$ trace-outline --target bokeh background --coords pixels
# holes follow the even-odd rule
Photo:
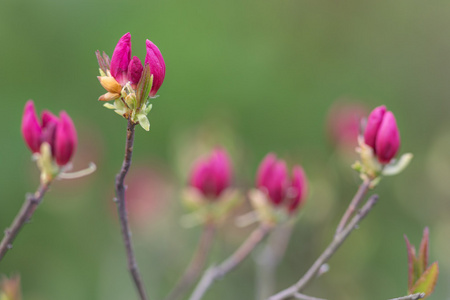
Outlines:
[[[6,228],[22,204],[25,193],[34,191],[38,183],[38,172],[20,135],[21,114],[26,100],[33,98],[38,110],[68,111],[77,126],[80,141],[74,164],[74,169],[82,169],[92,160],[98,165],[98,171],[87,178],[55,183],[29,225],[24,228],[0,267],[1,274],[21,273],[24,299],[91,299],[96,300],[137,299],[128,274],[115,209],[112,202],[114,177],[122,162],[126,122],[96,100],[104,92],[97,79],[98,71],[95,52],[98,48],[111,54],[120,36],[127,32],[132,34],[133,54],[144,58],[146,37],[161,48],[167,67],[167,76],[150,114],[151,132],[137,130],[133,165],[128,181],[130,188],[129,203],[137,258],[151,299],[163,299],[188,263],[201,231],[201,227],[183,228],[179,219],[186,213],[180,203],[180,196],[190,165],[196,156],[209,147],[221,144],[233,155],[236,186],[244,192],[253,185],[257,165],[266,153],[273,151],[290,162],[302,164],[308,174],[311,191],[284,258],[277,272],[276,290],[287,287],[301,276],[331,240],[336,224],[360,182],[349,166],[353,159],[349,145],[334,134],[342,107],[370,110],[385,103],[396,115],[402,138],[401,152],[412,152],[416,156],[407,170],[398,176],[383,179],[377,190],[381,200],[374,210],[330,261],[330,270],[306,290],[307,294],[334,300],[347,299],[379,300],[405,295],[407,286],[407,261],[403,233],[418,245],[424,227],[429,226],[431,234],[431,261],[438,260],[441,272],[435,293],[429,299],[450,299],[450,183],[450,83],[450,2],[441,0],[345,1],[311,0],[231,1],[125,1],[69,0],[63,1],[1,0],[0,5],[0,82],[2,101],[0,163],[0,228]],[[205,299],[257,299],[255,255],[210,290]],[[210,262],[223,260],[243,241],[252,228],[237,229],[231,219],[218,233]],[[244,206],[237,214],[246,212],[250,207]]]

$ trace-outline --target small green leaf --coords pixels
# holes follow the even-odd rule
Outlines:
[[[404,170],[409,164],[413,158],[413,154],[409,153],[407,153],[402,155],[398,161],[392,164],[386,165],[383,169],[382,174],[386,176],[392,176],[398,174]]]
[[[148,115],[152,108],[152,104],[149,104],[145,106],[144,113],[146,115]]]
[[[150,92],[152,86],[153,80],[153,76],[150,71],[150,67],[149,65],[145,65],[140,79],[136,90],[137,108],[140,109],[145,102]]]
[[[114,102],[114,104],[116,108],[116,109],[121,110],[126,108],[126,107],[122,100],[120,99],[116,99]]]
[[[404,235],[404,238],[407,246],[408,262],[408,292],[411,293],[414,284],[421,274],[421,273],[417,274],[416,271],[417,260],[416,256],[416,252],[414,247],[409,241],[406,235]]]
[[[150,124],[148,118],[147,119],[146,115],[142,114],[138,114],[137,117],[139,121],[139,123],[144,130],[149,131],[150,127]]]
[[[438,262],[434,262],[422,275],[416,282],[412,290],[412,293],[424,293],[427,295],[424,299],[430,295],[434,290],[438,278],[439,272]]]
[[[116,106],[112,104],[108,103],[104,103],[104,105],[102,105],[106,108],[111,109],[116,109]]]

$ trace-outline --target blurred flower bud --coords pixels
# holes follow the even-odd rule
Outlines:
[[[20,276],[16,275],[11,278],[3,277],[0,281],[0,300],[21,300],[22,298],[20,284]]]
[[[164,81],[166,68],[164,60],[160,51],[158,47],[149,40],[147,38],[146,43],[147,52],[145,60],[145,65],[149,65],[151,73],[153,76],[153,82],[152,87],[150,93],[150,97],[154,97]]]
[[[138,84],[142,74],[143,70],[143,66],[139,58],[135,56],[134,56],[130,62],[127,73],[128,80],[130,81],[132,86],[136,87],[137,83]]]
[[[293,169],[293,175],[291,180],[289,180],[287,171],[286,164],[283,160],[278,160],[274,153],[270,153],[262,161],[258,170],[256,184],[258,189],[264,193],[269,201],[276,207],[285,207],[290,214],[296,211],[303,205],[307,191],[307,186],[306,177],[301,166],[295,166]]]
[[[60,119],[48,111],[43,111],[40,123],[35,112],[33,100],[29,100],[26,104],[22,121],[22,134],[27,145],[36,156],[38,165],[41,171],[41,178],[45,178],[46,181],[52,179],[59,171],[59,166],[65,166],[71,159],[76,148],[77,142],[76,130],[71,119],[65,112],[60,112]]]
[[[373,151],[381,164],[388,164],[396,154],[400,145],[400,135],[393,112],[387,111],[386,106],[379,106],[373,110],[369,116],[366,128],[364,134],[364,142],[373,149]]]
[[[72,121],[65,111],[60,112],[60,121],[56,130],[55,138],[54,156],[57,164],[61,166],[66,165],[71,159],[76,148],[77,144],[77,135],[76,130]]]
[[[25,107],[22,120],[22,124],[21,128],[23,137],[27,145],[33,153],[37,153],[40,151],[41,137],[41,132],[42,130],[37,117],[33,101],[30,100],[26,103]]]
[[[306,198],[307,192],[307,182],[305,174],[303,168],[300,166],[294,166],[292,180],[291,184],[290,193],[288,193],[288,209],[291,214],[296,211],[302,207]]]
[[[231,164],[227,153],[221,149],[216,149],[212,152],[211,156],[206,159],[198,160],[193,167],[190,178],[190,185],[198,190],[206,197],[213,200],[218,199],[224,190],[230,186],[231,178]]]
[[[128,81],[127,76],[127,70],[131,60],[131,37],[130,33],[127,33],[121,37],[114,50],[112,57],[111,56],[110,69],[111,75],[123,86]]]

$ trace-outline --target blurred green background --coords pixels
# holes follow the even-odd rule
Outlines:
[[[93,299],[98,300],[137,299],[126,268],[125,256],[113,203],[113,179],[122,162],[126,122],[96,100],[104,91],[97,80],[98,70],[95,54],[97,48],[111,54],[119,38],[128,31],[132,34],[133,54],[145,58],[145,38],[151,39],[161,50],[167,65],[166,78],[149,116],[152,127],[150,133],[137,129],[133,167],[128,181],[137,194],[131,213],[137,257],[151,299],[163,299],[188,263],[201,231],[199,227],[188,229],[181,227],[179,220],[184,213],[178,194],[185,185],[187,172],[195,156],[204,145],[222,144],[232,153],[236,172],[235,184],[244,191],[250,187],[259,162],[267,152],[274,151],[289,162],[303,164],[309,178],[312,191],[277,274],[277,290],[287,287],[301,276],[331,240],[336,225],[360,181],[350,166],[349,154],[335,148],[326,132],[329,110],[337,101],[359,103],[369,109],[384,103],[395,113],[402,137],[401,152],[412,152],[416,156],[407,170],[398,176],[383,179],[377,190],[381,200],[374,210],[330,261],[330,271],[305,290],[307,294],[330,299],[385,299],[405,295],[407,287],[407,261],[403,233],[418,245],[424,227],[429,225],[431,234],[431,261],[439,260],[440,276],[433,299],[449,299],[450,259],[450,120],[450,37],[450,2],[441,0],[345,1],[310,0],[304,1],[194,1],[171,0],[157,1],[121,1],[71,0],[61,1],[1,0],[0,5],[0,84],[3,102],[1,124],[3,140],[0,152],[0,228],[6,228],[22,204],[25,193],[34,191],[38,183],[38,172],[20,135],[21,114],[26,100],[33,98],[38,110],[68,111],[77,126],[80,141],[74,164],[74,169],[82,169],[92,160],[98,165],[98,171],[88,178],[56,182],[29,224],[23,230],[0,266],[0,274],[21,274],[24,299]],[[253,257],[212,288],[204,299],[256,299],[256,269]],[[252,228],[236,229],[231,219],[218,234],[211,261],[221,261],[237,247]]]

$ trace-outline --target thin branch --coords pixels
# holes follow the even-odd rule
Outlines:
[[[294,297],[297,299],[306,300],[325,300],[325,299],[313,297],[305,295],[300,293],[296,293],[295,295],[294,293]]]
[[[370,180],[366,179],[361,184],[358,190],[347,209],[340,221],[338,226],[336,230],[336,235],[340,233],[344,228],[362,200],[368,191],[370,186]]]
[[[269,225],[262,224],[252,232],[248,238],[244,242],[232,255],[221,264],[217,266],[213,266],[208,269],[204,274],[190,298],[190,300],[200,300],[209,288],[214,282],[216,280],[222,278],[226,274],[231,271],[239,265],[254,249],[264,238],[270,230],[271,228]]]
[[[5,230],[5,234],[0,244],[0,262],[3,258],[8,250],[12,248],[12,244],[14,240],[23,226],[30,220],[34,212],[38,206],[41,202],[43,197],[47,191],[51,183],[41,183],[37,190],[34,194],[27,194],[24,202],[19,212],[14,219],[10,227]]]
[[[415,293],[417,294],[413,294],[406,296],[397,298],[389,299],[392,300],[416,300],[425,298],[426,294],[424,293]]]
[[[209,223],[205,224],[197,249],[188,267],[175,286],[169,295],[165,300],[175,300],[179,298],[188,291],[188,290],[198,278],[203,269],[204,269],[205,263],[209,255],[210,250],[213,243],[216,229],[213,223]]]
[[[138,291],[141,300],[147,300],[147,298],[143,283],[140,275],[132,244],[130,226],[129,226],[125,200],[125,191],[124,180],[131,165],[134,139],[135,124],[129,118],[128,120],[125,155],[121,170],[116,177],[115,184],[116,198],[114,199],[117,205],[117,208],[120,221],[122,235],[126,250],[127,255],[128,267],[135,285]]]
[[[368,200],[362,208],[352,219],[348,224],[339,234],[335,235],[334,239],[330,244],[305,274],[298,282],[286,289],[270,297],[269,300],[278,300],[290,298],[294,297],[295,294],[302,291],[306,286],[309,283],[315,278],[317,273],[323,264],[327,262],[333,255],[346,239],[350,234],[357,226],[360,222],[371,210],[376,203],[378,199],[378,195],[372,195]]]
[[[295,222],[288,222],[276,227],[270,234],[263,249],[256,257],[256,271],[257,293],[257,299],[265,299],[271,295],[276,291],[276,272],[279,265],[284,256],[290,240]]]

